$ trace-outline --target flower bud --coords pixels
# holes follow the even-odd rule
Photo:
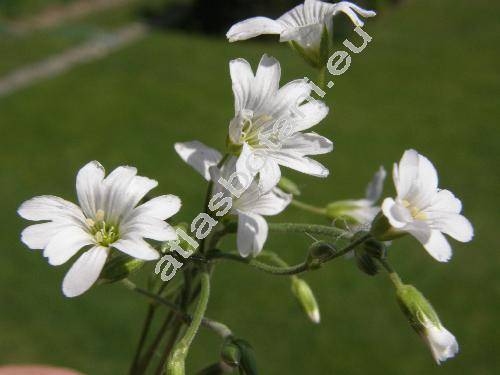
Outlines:
[[[299,196],[301,193],[297,185],[291,180],[285,177],[281,177],[280,181],[279,179],[278,187],[285,192],[291,194],[295,196]]]
[[[306,262],[309,269],[318,269],[321,265],[324,260],[337,251],[333,244],[329,243],[325,241],[316,241],[309,247],[308,252],[308,256]]]
[[[311,321],[317,324],[320,322],[320,314],[318,305],[313,293],[306,281],[295,276],[292,280],[292,291],[300,305],[304,311],[309,317]]]
[[[369,239],[363,243],[363,247],[364,251],[372,257],[379,259],[384,259],[386,256],[387,251],[386,246],[385,244],[379,241],[371,239]]]
[[[223,342],[223,345],[221,351],[221,357],[224,363],[231,367],[239,367],[241,360],[241,352],[239,347],[235,344],[233,339],[230,337]]]
[[[402,310],[409,320],[412,327],[423,339],[429,348],[437,364],[455,356],[459,349],[458,344],[454,336],[442,325],[436,312],[428,300],[412,285],[402,285],[397,288],[397,300]]]
[[[366,274],[372,276],[376,275],[379,272],[379,268],[376,263],[373,257],[366,253],[362,250],[358,251],[355,251],[356,263],[359,269]]]
[[[256,375],[258,374],[254,352],[252,347],[247,341],[240,339],[233,339],[232,342],[238,347],[240,354],[240,363],[239,367],[241,375]]]
[[[389,222],[387,218],[380,212],[375,218],[372,224],[370,233],[378,240],[381,241],[388,241],[404,236],[407,232],[400,231],[392,227]]]
[[[139,269],[146,263],[142,260],[133,258],[124,254],[118,254],[109,260],[104,267],[101,273],[100,277],[100,281],[106,283],[110,283],[118,281],[123,279],[129,276],[133,272]]]

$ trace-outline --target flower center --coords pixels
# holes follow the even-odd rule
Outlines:
[[[118,228],[115,224],[108,223],[104,220],[105,216],[105,212],[101,209],[96,211],[95,220],[87,218],[86,222],[89,227],[90,232],[94,237],[97,243],[103,246],[108,246],[119,238],[119,233]]]
[[[427,219],[427,215],[422,211],[418,208],[414,206],[412,206],[410,202],[406,200],[402,200],[402,204],[410,211],[410,213],[414,219],[419,220],[425,220]]]
[[[261,142],[261,138],[265,135],[260,133],[262,133],[262,125],[268,121],[272,120],[272,117],[266,115],[262,115],[257,117],[245,117],[242,119],[243,124],[239,141],[240,144],[245,142],[253,147],[259,146]]]

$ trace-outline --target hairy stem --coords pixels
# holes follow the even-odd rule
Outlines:
[[[378,260],[387,272],[390,279],[396,288],[402,287],[403,283],[397,272],[394,269],[389,263],[386,259],[378,259]]]
[[[181,308],[172,302],[139,287],[129,280],[126,279],[121,281],[127,288],[147,297],[152,299],[157,302],[170,308],[172,312],[180,317],[181,321],[190,324],[194,318],[192,316],[182,311]],[[225,325],[215,320],[203,317],[201,324],[206,327],[212,330],[223,338],[231,334],[231,330]]]
[[[270,274],[284,276],[289,276],[303,273],[310,270],[308,263],[304,262],[291,266],[286,265],[286,264],[283,260],[280,266],[274,266],[264,263],[253,258],[244,258],[233,252],[227,252],[215,251],[210,254],[209,259],[213,260],[217,260],[219,259],[235,261],[249,265],[262,271]],[[321,263],[323,264],[346,254],[370,238],[371,238],[371,234],[366,234],[348,245],[342,249],[332,253],[328,256],[321,259]]]
[[[331,226],[311,224],[289,223],[269,223],[269,230],[274,232],[289,233],[304,233],[321,235],[325,235],[336,239],[340,238],[344,238],[348,239],[352,237],[352,234],[348,232],[338,228]]]
[[[137,373],[137,368],[139,364],[139,359],[142,353],[145,342],[150,329],[156,308],[153,304],[149,304],[146,316],[144,322],[140,337],[134,357],[133,361],[129,370],[129,374],[132,375]]]
[[[185,375],[185,360],[192,342],[197,333],[199,328],[202,323],[203,319],[208,303],[210,292],[210,278],[209,274],[205,269],[200,273],[201,289],[197,305],[196,305],[191,322],[184,335],[175,345],[167,362],[166,371],[166,375]]]

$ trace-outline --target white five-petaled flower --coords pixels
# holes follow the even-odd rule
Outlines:
[[[443,233],[447,234],[460,242],[469,242],[473,236],[473,228],[470,222],[460,213],[462,209],[461,201],[454,196],[450,191],[438,189],[438,178],[436,170],[431,162],[425,157],[419,154],[414,150],[406,150],[399,164],[394,164],[393,177],[397,192],[397,199],[387,198],[382,203],[382,212],[387,218],[391,226],[398,231],[407,232],[413,235],[436,260],[443,262],[448,261],[452,255],[452,249]]]
[[[279,34],[281,42],[294,41],[300,45],[303,49],[314,51],[318,50],[320,46],[322,32],[325,26],[331,35],[332,19],[337,13],[342,12],[346,14],[351,20],[355,26],[362,27],[365,23],[358,17],[357,13],[364,17],[373,17],[377,13],[363,9],[352,3],[345,1],[333,4],[315,0],[307,0],[302,4],[297,6],[284,14],[276,20],[274,20],[264,17],[255,17],[240,22],[232,26],[226,35],[230,42],[249,39],[264,34]]]
[[[260,192],[257,182],[253,180],[245,190],[244,182],[239,179],[236,170],[237,157],[230,157],[219,170],[217,166],[223,158],[219,152],[197,141],[181,143],[176,143],[175,148],[180,157],[197,171],[206,179],[214,182],[212,197],[219,194],[219,199],[226,197],[231,197],[231,207],[227,213],[238,216],[237,244],[238,250],[243,257],[251,255],[255,256],[262,250],[268,234],[268,225],[263,216],[277,215],[287,207],[291,200],[291,195],[286,194],[276,187],[265,193]],[[219,183],[221,178],[229,182],[234,189],[242,193],[235,196],[224,186]]]
[[[230,70],[235,101],[235,116],[229,126],[229,139],[232,147],[237,149],[239,156],[236,168],[239,174],[253,178],[257,173],[260,175],[259,186],[263,192],[267,192],[277,184],[281,176],[280,165],[314,176],[325,177],[330,173],[324,166],[306,156],[328,153],[333,149],[332,142],[316,133],[300,133],[319,123],[328,114],[328,107],[322,102],[312,99],[304,104],[305,99],[310,98],[311,86],[305,79],[292,81],[279,89],[279,82],[281,73],[279,61],[264,54],[259,64],[256,74],[253,74],[250,64],[245,59],[237,59],[230,62]]]
[[[421,335],[424,340],[430,349],[433,357],[438,364],[446,360],[455,356],[459,350],[459,345],[454,335],[450,332],[440,323],[436,325],[429,318],[424,317],[424,321],[422,324],[422,330]]]
[[[29,226],[22,233],[22,240],[30,249],[44,249],[43,254],[51,265],[60,265],[66,262],[83,248],[88,248],[75,262],[65,276],[62,287],[63,293],[68,297],[75,297],[87,291],[98,278],[112,247],[135,258],[146,260],[153,260],[159,257],[158,252],[143,239],[147,238],[160,241],[175,240],[176,236],[175,230],[163,220],[173,216],[180,208],[181,203],[178,197],[171,195],[159,196],[141,205],[137,206],[141,199],[152,189],[157,186],[157,181],[137,175],[136,167],[119,166],[106,177],[104,169],[98,161],[92,161],[84,166],[78,173],[76,180],[76,190],[80,206],[55,196],[39,196],[24,202],[18,210],[19,215],[28,220],[45,222]]]

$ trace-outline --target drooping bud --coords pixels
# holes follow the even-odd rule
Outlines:
[[[388,241],[404,236],[407,232],[400,231],[392,227],[389,222],[387,218],[386,218],[381,211],[375,218],[371,227],[371,233],[377,240],[382,241]]]
[[[355,251],[355,255],[356,263],[359,269],[366,274],[372,276],[376,275],[379,271],[379,268],[376,263],[373,257],[372,257],[361,249],[362,250],[357,250]]]
[[[101,273],[100,277],[100,281],[104,283],[111,283],[127,278],[130,274],[139,269],[143,266],[145,262],[139,259],[133,258],[124,254],[118,254],[109,260],[104,267]]]
[[[223,362],[227,365],[233,368],[238,367],[241,362],[241,352],[239,346],[235,344],[235,343],[232,337],[229,337],[224,340],[223,345],[221,351],[221,357]]]
[[[258,373],[255,357],[254,351],[251,345],[247,341],[240,339],[233,339],[232,342],[238,347],[240,355],[240,359],[239,370],[242,375],[257,375]]]
[[[281,177],[280,181],[279,179],[278,187],[285,192],[291,194],[295,196],[299,196],[301,193],[297,185],[291,180],[285,177]]]
[[[455,338],[442,324],[436,312],[428,300],[412,285],[402,285],[397,288],[397,300],[402,310],[407,317],[412,327],[423,339],[429,348],[437,364],[455,356],[459,349],[458,344]]]
[[[379,241],[373,239],[369,239],[363,243],[363,247],[364,251],[372,257],[379,259],[383,259],[385,258],[387,253],[387,249],[385,244]]]
[[[337,251],[333,244],[325,241],[316,241],[310,246],[308,250],[308,254],[306,262],[309,269],[315,269],[320,268],[323,261]]]
[[[292,280],[292,291],[297,300],[304,311],[307,314],[311,321],[317,324],[320,322],[320,314],[318,305],[314,295],[311,289],[305,280],[301,279],[295,276]]]

